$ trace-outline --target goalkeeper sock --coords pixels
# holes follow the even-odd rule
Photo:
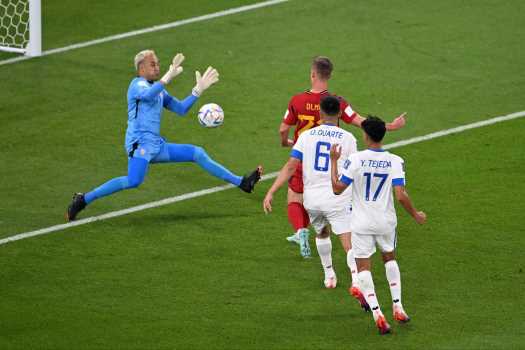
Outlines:
[[[398,304],[401,305],[401,288],[400,271],[396,260],[392,260],[385,263],[385,270],[387,279],[389,283],[392,299],[394,304]]]
[[[204,150],[200,147],[195,147],[195,150],[193,158],[195,162],[210,174],[225,181],[238,186],[241,184],[242,178],[243,177],[235,175],[227,169],[210,158]]]
[[[86,203],[89,204],[93,201],[100,198],[125,189],[128,183],[128,179],[126,175],[121,177],[113,178],[100,186],[85,194],[84,198]]]
[[[84,197],[86,204],[88,204],[95,200],[125,189],[134,188],[138,187],[144,180],[148,167],[149,162],[145,159],[141,158],[130,158],[128,162],[128,175],[115,178],[112,179],[91,191],[86,193]]]

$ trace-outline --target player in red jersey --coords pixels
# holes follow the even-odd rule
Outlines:
[[[318,56],[313,59],[310,72],[311,88],[304,92],[293,96],[289,103],[288,108],[279,129],[282,147],[292,147],[299,135],[306,130],[320,125],[320,119],[319,115],[320,105],[320,100],[327,95],[332,95],[328,91],[328,83],[333,69],[333,65],[329,58],[322,56]],[[295,231],[294,235],[287,237],[288,241],[300,244],[300,235],[308,237],[307,228],[309,224],[309,218],[307,213],[302,204],[303,200],[302,195],[303,191],[302,172],[302,166],[300,163],[296,171],[289,182],[288,195],[288,218]],[[361,124],[365,119],[352,109],[351,105],[341,97],[337,97],[340,99],[342,114],[340,118],[346,123],[361,127]],[[387,130],[397,130],[405,125],[405,112],[386,125]],[[295,126],[293,139],[289,139],[289,132],[293,125]]]
[[[319,116],[319,106],[321,99],[325,96],[330,94],[328,91],[328,81],[332,74],[333,67],[332,63],[328,57],[318,56],[313,58],[310,74],[311,88],[304,92],[293,96],[289,103],[283,120],[279,128],[279,132],[281,136],[281,145],[284,147],[292,147],[300,134],[304,131],[320,125]],[[299,238],[302,231],[307,229],[309,222],[308,215],[303,206],[303,182],[302,167],[300,164],[289,182],[288,189],[288,218],[296,233],[286,239],[289,241],[299,243]],[[346,123],[361,127],[361,124],[365,119],[352,109],[352,106],[341,97],[338,97],[341,102],[341,119]],[[386,125],[387,130],[396,130],[405,126],[405,112]],[[293,140],[288,138],[289,132],[293,125],[295,127]]]
[[[328,91],[328,83],[333,69],[333,65],[328,57],[318,56],[313,59],[310,73],[311,89],[292,97],[279,129],[282,147],[292,147],[300,134],[305,131],[321,124],[320,119],[320,102],[323,97],[331,95]],[[286,238],[288,241],[297,243],[304,246],[310,251],[308,240],[309,233],[308,229],[309,217],[303,205],[303,191],[302,164],[300,163],[289,181],[288,194],[288,218],[296,233]],[[352,109],[351,105],[341,97],[337,96],[340,101],[342,114],[339,118],[346,123],[360,127],[365,119]],[[350,294],[358,300],[365,311],[369,311],[369,306],[357,285],[352,285],[349,289]],[[387,130],[397,130],[405,125],[405,112],[386,125]],[[354,262],[348,266],[352,265],[351,273],[356,279],[357,273]],[[293,139],[288,138],[291,127],[295,126]],[[353,259],[353,253],[351,247],[346,259]]]

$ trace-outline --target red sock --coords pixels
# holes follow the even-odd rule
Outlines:
[[[309,217],[304,207],[301,203],[296,202],[288,203],[287,212],[288,210],[288,218],[290,223],[293,227],[295,231],[299,230],[299,229],[308,227],[309,223]]]
[[[302,204],[301,203],[301,207],[303,211],[303,227],[307,229],[310,223],[309,217],[308,213]]]

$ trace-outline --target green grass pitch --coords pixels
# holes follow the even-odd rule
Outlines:
[[[403,302],[413,321],[405,326],[393,325],[393,335],[379,336],[370,318],[346,292],[344,255],[335,239],[333,257],[341,284],[334,290],[324,290],[319,259],[302,260],[296,247],[283,240],[292,231],[285,216],[285,189],[275,198],[274,214],[263,215],[262,200],[272,181],[262,182],[252,196],[235,189],[0,246],[0,349],[525,349],[525,279],[523,271],[525,172],[525,119],[518,119],[391,150],[406,159],[408,190],[417,207],[427,212],[429,222],[419,227],[399,209],[399,260],[403,286]],[[184,74],[168,88],[176,97],[184,97],[195,83],[193,71],[213,64],[220,72],[222,80],[205,94],[185,119],[164,115],[162,132],[169,141],[202,145],[216,159],[241,175],[261,162],[268,173],[279,170],[290,151],[279,146],[277,129],[291,95],[307,88],[310,59],[319,53],[331,57],[336,66],[329,90],[346,97],[357,111],[391,118],[403,111],[410,113],[405,129],[387,135],[386,144],[524,109],[525,5],[520,1],[296,1],[0,67],[0,238],[63,223],[63,214],[73,192],[86,191],[126,171],[126,156],[122,146],[126,120],[125,92],[133,73],[133,54],[145,48],[155,48],[164,66],[177,51],[185,54]],[[144,1],[111,2],[99,0],[86,2],[49,0],[44,2],[44,50],[252,3],[256,1],[158,1],[149,9]],[[97,201],[81,214],[82,218],[223,184],[192,165],[153,165],[142,187]],[[218,102],[226,112],[225,125],[211,130],[199,127],[195,113],[200,104]],[[388,287],[379,258],[375,257],[373,271],[379,301],[391,321]],[[361,131],[347,126],[359,139]],[[0,53],[0,60],[14,56]]]

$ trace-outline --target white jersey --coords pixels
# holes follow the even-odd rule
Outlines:
[[[352,183],[352,202],[351,231],[360,234],[390,234],[396,230],[397,219],[393,201],[393,186],[405,186],[404,160],[398,156],[383,150],[373,150],[369,149],[350,155],[345,165],[340,180],[348,185]]]
[[[303,204],[306,209],[317,210],[342,210],[350,206],[351,200],[351,193],[337,196],[333,194],[331,182],[330,155],[330,149],[332,145],[337,144],[341,145],[342,155],[338,163],[338,169],[341,170],[344,160],[351,154],[357,151],[356,139],[351,133],[334,125],[324,124],[302,133],[293,147],[291,156],[296,158],[302,161],[303,179],[304,188],[303,197]]]

